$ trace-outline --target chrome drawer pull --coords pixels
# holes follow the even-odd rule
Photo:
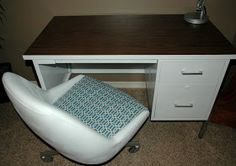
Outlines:
[[[181,104],[176,104],[173,106],[178,107],[193,107],[193,104],[179,105]]]
[[[203,75],[203,72],[201,71],[195,72],[191,72],[181,71],[181,74],[184,75]]]

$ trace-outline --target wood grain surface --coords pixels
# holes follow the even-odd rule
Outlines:
[[[54,17],[25,53],[25,55],[106,55],[139,55],[180,54],[229,54],[236,53],[232,46],[214,25],[210,22],[203,25],[193,25],[185,22],[182,15],[121,15],[111,16],[58,16]]]

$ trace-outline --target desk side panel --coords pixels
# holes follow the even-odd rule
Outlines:
[[[70,74],[71,74],[69,66],[66,64],[41,64],[36,61],[34,61],[34,66],[36,71],[37,77],[38,77],[41,88],[45,90],[48,89],[52,88],[64,82],[69,79]]]

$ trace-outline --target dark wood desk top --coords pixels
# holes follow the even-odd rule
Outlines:
[[[211,22],[203,25],[192,25],[184,21],[183,15],[132,15],[130,16],[124,15],[118,16],[58,16],[54,17],[26,52],[25,55],[106,55],[110,55],[127,54],[138,55],[183,54],[232,54],[236,52],[232,46],[222,34],[217,29]]]

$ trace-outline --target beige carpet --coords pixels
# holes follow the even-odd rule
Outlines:
[[[197,135],[201,124],[200,122],[153,122],[147,121],[136,137],[135,139],[140,141],[141,145],[140,151],[134,154],[130,154],[127,150],[127,148],[123,149],[115,158],[106,164],[108,166],[124,166],[128,165],[135,166],[192,166],[236,166],[236,130],[231,128],[214,124],[209,124],[207,132],[203,139],[198,139]],[[16,114],[10,102],[5,104],[0,104],[0,166],[78,166],[79,164],[69,160],[60,155],[55,156],[53,163],[43,163],[39,157],[39,153],[49,148],[29,130]],[[127,92],[134,96],[141,101],[145,101],[146,96],[144,90],[128,90]]]

